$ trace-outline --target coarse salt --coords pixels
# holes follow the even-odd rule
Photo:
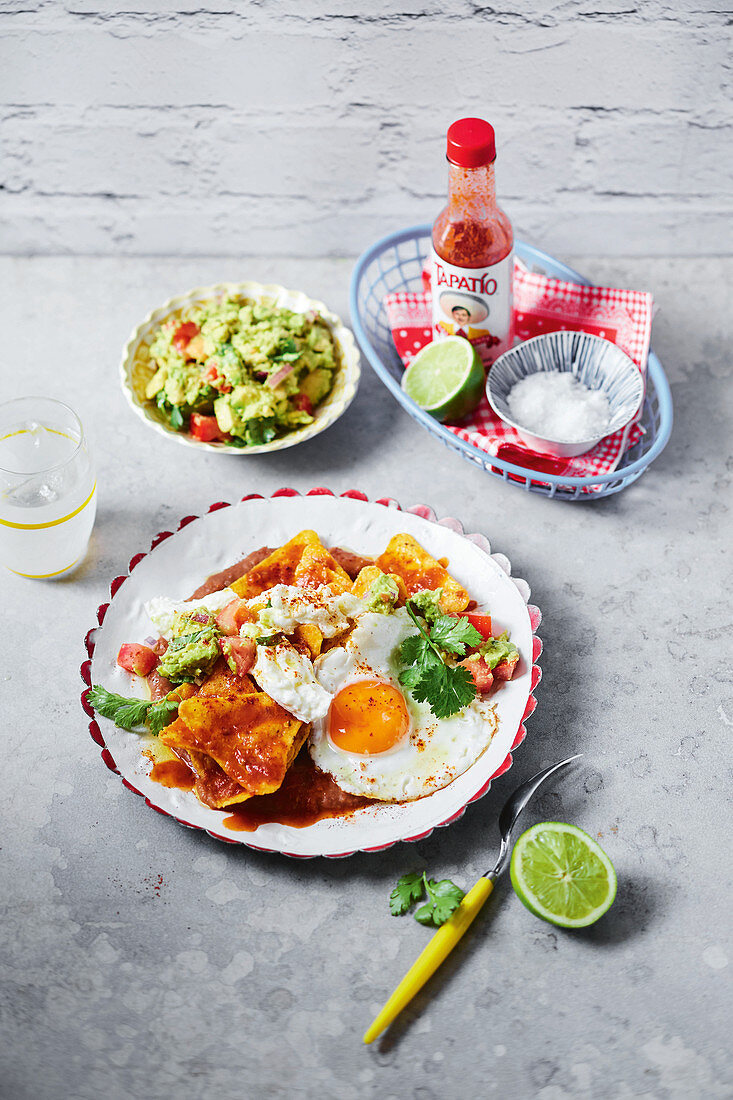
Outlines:
[[[579,442],[602,437],[608,433],[611,418],[609,401],[603,393],[592,390],[581,382],[571,372],[551,371],[540,371],[523,379],[514,385],[507,395],[507,403],[513,419],[524,429],[541,438],[566,442]]]

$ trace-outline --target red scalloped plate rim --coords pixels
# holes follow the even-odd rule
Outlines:
[[[515,751],[523,742],[527,733],[525,722],[538,705],[533,693],[542,678],[538,660],[542,650],[542,643],[536,632],[541,621],[540,609],[525,600],[531,624],[533,648],[530,691],[522,718],[509,752],[500,766],[465,804],[446,819],[417,834],[373,847],[365,847],[344,852],[312,855],[282,851],[255,844],[250,841],[221,834],[190,822],[156,805],[121,774],[107,745],[87,699],[90,684],[91,662],[95,648],[94,633],[103,623],[109,604],[136,566],[162,542],[173,535],[174,531],[161,531],[152,539],[149,551],[136,553],[130,561],[127,573],[114,577],[110,584],[110,600],[97,608],[97,624],[86,632],[83,643],[87,656],[80,666],[80,675],[85,687],[80,698],[82,709],[91,720],[88,727],[91,738],[101,750],[100,755],[106,766],[121,779],[126,788],[144,799],[146,804],[161,815],[171,818],[185,827],[204,832],[213,838],[226,843],[247,847],[265,853],[279,854],[294,859],[328,858],[333,859],[346,858],[359,852],[372,853],[384,851],[400,842],[412,843],[427,839],[436,828],[446,827],[463,817],[469,805],[484,797],[490,789],[493,780],[505,774],[513,764]],[[302,493],[292,487],[283,487],[270,494],[271,498],[303,496],[337,496],[332,490],[318,486]],[[403,510],[440,525],[460,526],[463,537],[467,537],[460,521],[439,521],[429,506],[417,505]],[[338,496],[402,510],[401,506],[394,498],[384,497],[371,502],[366,494],[358,490],[347,490]],[[231,506],[232,502],[218,501],[210,505],[206,514]],[[187,514],[178,524],[177,531],[201,517]],[[263,495],[254,493],[243,496],[236,504],[255,499],[266,499]]]

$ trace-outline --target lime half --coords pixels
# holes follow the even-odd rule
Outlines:
[[[484,369],[479,355],[469,341],[459,336],[450,336],[429,344],[420,351],[405,372],[402,379],[402,387],[418,406],[440,421],[460,419],[474,409],[479,403],[484,392],[485,380]]]
[[[514,846],[510,866],[510,876],[515,891],[525,906],[538,917],[564,928],[579,928],[595,923],[608,909],[616,896],[617,882],[615,870],[609,858],[593,838],[574,825],[557,822],[544,822],[533,826],[521,835]]]

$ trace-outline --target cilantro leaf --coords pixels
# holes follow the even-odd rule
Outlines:
[[[275,436],[276,432],[275,421],[275,417],[262,417],[262,418],[250,420],[247,424],[245,434],[246,443],[251,446],[269,443]]]
[[[404,915],[413,903],[421,899],[424,892],[423,876],[419,872],[404,874],[398,881],[396,886],[390,894],[390,911],[393,916]]]
[[[439,718],[446,718],[459,712],[475,698],[477,691],[475,683],[468,669],[460,665],[454,667],[444,666],[446,670],[446,677],[440,697],[432,706],[433,713]]]
[[[164,699],[159,702],[124,697],[108,691],[101,686],[93,685],[86,696],[90,704],[101,715],[112,720],[118,727],[130,731],[137,729],[147,722],[152,733],[156,735],[173,720],[178,710],[179,700]]]
[[[409,666],[398,675],[400,683],[409,688],[413,688],[430,670],[442,664],[441,660],[432,647],[428,638],[422,634],[407,636],[400,646],[400,656],[403,662]]]
[[[467,668],[460,666],[452,667],[440,662],[426,672],[412,689],[415,700],[427,702],[435,716],[440,719],[449,717],[463,709],[476,696],[476,686]]]
[[[148,712],[152,704],[148,701],[134,698],[126,698],[108,691],[100,686],[93,685],[87,694],[88,703],[101,715],[114,721],[116,725],[123,729],[130,731],[144,724]]]
[[[172,405],[170,413],[170,419],[171,427],[178,431],[184,424],[184,418],[180,408],[176,405]]]
[[[404,639],[399,648],[399,654],[402,661],[407,664],[422,663],[424,660],[426,652],[430,650],[429,641],[423,634],[413,634]]]
[[[426,904],[416,911],[414,915],[415,919],[422,924],[433,924],[433,915],[434,909],[431,904]]]
[[[437,881],[430,879],[425,879],[425,885],[428,896],[433,906],[433,923],[438,926],[443,924],[459,906],[464,896],[464,892],[449,879]]]
[[[295,339],[289,336],[280,346],[277,351],[272,357],[273,362],[278,364],[294,362],[300,358],[302,353],[298,348]]]
[[[430,639],[442,649],[447,652],[461,656],[465,655],[466,647],[472,648],[479,645],[484,638],[466,617],[457,618],[447,615],[442,615],[432,626],[430,632]]]
[[[178,712],[179,700],[169,699],[164,699],[159,702],[152,704],[147,716],[147,722],[152,734],[159,735],[163,728],[167,727],[177,716]]]

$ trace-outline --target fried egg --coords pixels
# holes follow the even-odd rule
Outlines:
[[[286,710],[302,721],[309,722],[323,717],[328,711],[332,696],[316,681],[312,662],[288,643],[284,642],[277,645],[258,645],[255,665],[251,672],[258,686]]]
[[[397,647],[416,629],[406,610],[400,609],[391,614],[364,613],[344,643],[329,650],[315,662],[315,678],[333,697],[326,716],[314,721],[307,747],[314,762],[346,792],[387,801],[400,801],[420,798],[444,787],[469,768],[488,746],[497,727],[494,704],[478,696],[458,714],[446,719],[436,719],[428,704],[414,700],[408,690],[399,685],[400,660]]]

